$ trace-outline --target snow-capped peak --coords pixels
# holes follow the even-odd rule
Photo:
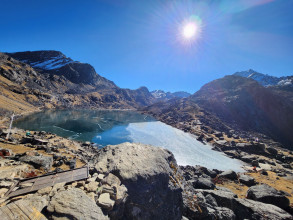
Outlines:
[[[288,79],[288,77],[278,77],[272,76],[265,74],[259,73],[251,69],[247,71],[237,72],[233,74],[239,76],[243,77],[250,78],[256,81],[260,84],[266,87],[271,86],[280,85],[285,82],[284,80]],[[280,84],[278,84],[282,81],[284,81]],[[286,81],[288,84],[289,82]],[[290,79],[289,81],[291,82]]]

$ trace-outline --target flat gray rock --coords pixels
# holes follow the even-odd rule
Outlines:
[[[47,210],[50,216],[49,219],[58,220],[64,220],[68,219],[73,220],[78,220],[82,219],[91,220],[108,220],[109,218],[103,214],[101,208],[96,205],[94,201],[90,198],[80,189],[75,188],[71,188],[71,189],[60,191],[54,195],[49,204]]]
[[[49,171],[51,169],[53,162],[53,158],[51,157],[41,155],[39,156],[32,156],[26,155],[19,158],[19,160],[23,162],[28,163],[32,165],[36,168],[38,169],[41,168],[46,169],[44,170]]]

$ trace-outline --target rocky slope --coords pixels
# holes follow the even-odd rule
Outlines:
[[[283,144],[287,148],[292,149],[293,143],[292,135],[293,119],[293,101],[292,103],[293,94],[290,88],[284,87],[279,88],[277,86],[266,88],[257,83],[256,81],[251,79],[233,75],[222,78],[211,82],[205,85],[197,92],[191,96],[184,99],[170,100],[164,103],[157,103],[145,108],[144,111],[150,113],[159,119],[167,123],[187,131],[193,131],[199,135],[203,132],[212,133],[216,130],[224,132],[227,134],[232,130],[245,138],[254,137],[261,139],[268,137]]]
[[[262,184],[262,179],[256,181],[251,175],[255,173],[237,174],[232,171],[223,172],[215,169],[211,170],[198,166],[178,166],[172,153],[164,149],[147,145],[131,143],[125,143],[113,146],[108,146],[99,150],[88,143],[80,143],[64,139],[50,133],[42,132],[32,132],[27,136],[23,130],[14,130],[11,138],[8,142],[0,138],[1,155],[0,160],[0,212],[9,209],[13,211],[14,218],[20,218],[20,212],[16,210],[17,206],[26,204],[34,208],[34,212],[44,219],[176,219],[280,219],[292,219],[292,209],[289,205],[292,195]],[[51,187],[43,188],[29,194],[12,198],[8,198],[3,196],[14,182],[29,175],[39,175],[48,172],[41,168],[45,167],[50,171],[54,170],[58,172],[82,166],[86,163],[90,166],[90,177],[84,180],[65,183],[58,183]],[[225,183],[236,184],[239,188],[243,184],[249,186],[246,190],[249,196],[247,200],[240,197],[227,188],[223,187]],[[286,191],[293,190],[293,183],[288,182]]]
[[[13,111],[18,113],[30,110],[34,110],[39,107],[54,108],[58,107],[73,108],[85,107],[90,108],[128,108],[133,109],[153,103],[155,99],[145,86],[136,90],[122,89],[117,86],[112,82],[97,74],[91,65],[74,61],[57,51],[35,51],[33,52],[23,52],[6,54],[0,53],[0,74],[1,92],[0,96],[2,116],[5,114],[9,114]]]
[[[234,129],[238,129],[243,130],[262,133],[280,142],[285,146],[292,149],[293,143],[292,135],[293,119],[293,103],[285,97],[281,93],[277,93],[272,90],[265,88],[261,86],[253,80],[235,76],[227,76],[221,79],[213,81],[203,86],[200,90],[189,98],[201,107],[219,118]]]

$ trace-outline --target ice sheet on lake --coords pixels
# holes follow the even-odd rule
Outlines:
[[[193,135],[184,132],[178,129],[172,127],[161,122],[155,121],[157,122],[134,123],[130,123],[126,129],[130,134],[130,138],[135,142],[154,145],[155,146],[159,146],[167,149],[171,151],[174,155],[179,165],[200,165],[212,169],[227,170],[231,169],[235,171],[241,172],[245,171],[240,167],[244,164],[238,160],[232,159],[217,151],[213,151],[209,145],[205,145],[198,141],[196,139]]]

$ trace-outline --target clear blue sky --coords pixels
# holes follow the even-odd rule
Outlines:
[[[33,50],[58,50],[74,60],[89,63],[95,67],[97,73],[113,81],[120,87],[134,89],[140,86],[147,86],[150,90],[159,89],[170,91],[184,90],[192,93],[196,91],[205,83],[228,74],[251,68],[262,73],[278,76],[293,75],[293,0],[197,0],[192,1],[152,0],[85,0],[81,1],[67,0],[1,0],[0,27],[0,52],[11,52]],[[184,22],[195,17],[200,21],[200,33],[192,43],[187,43],[182,38],[181,29]]]

